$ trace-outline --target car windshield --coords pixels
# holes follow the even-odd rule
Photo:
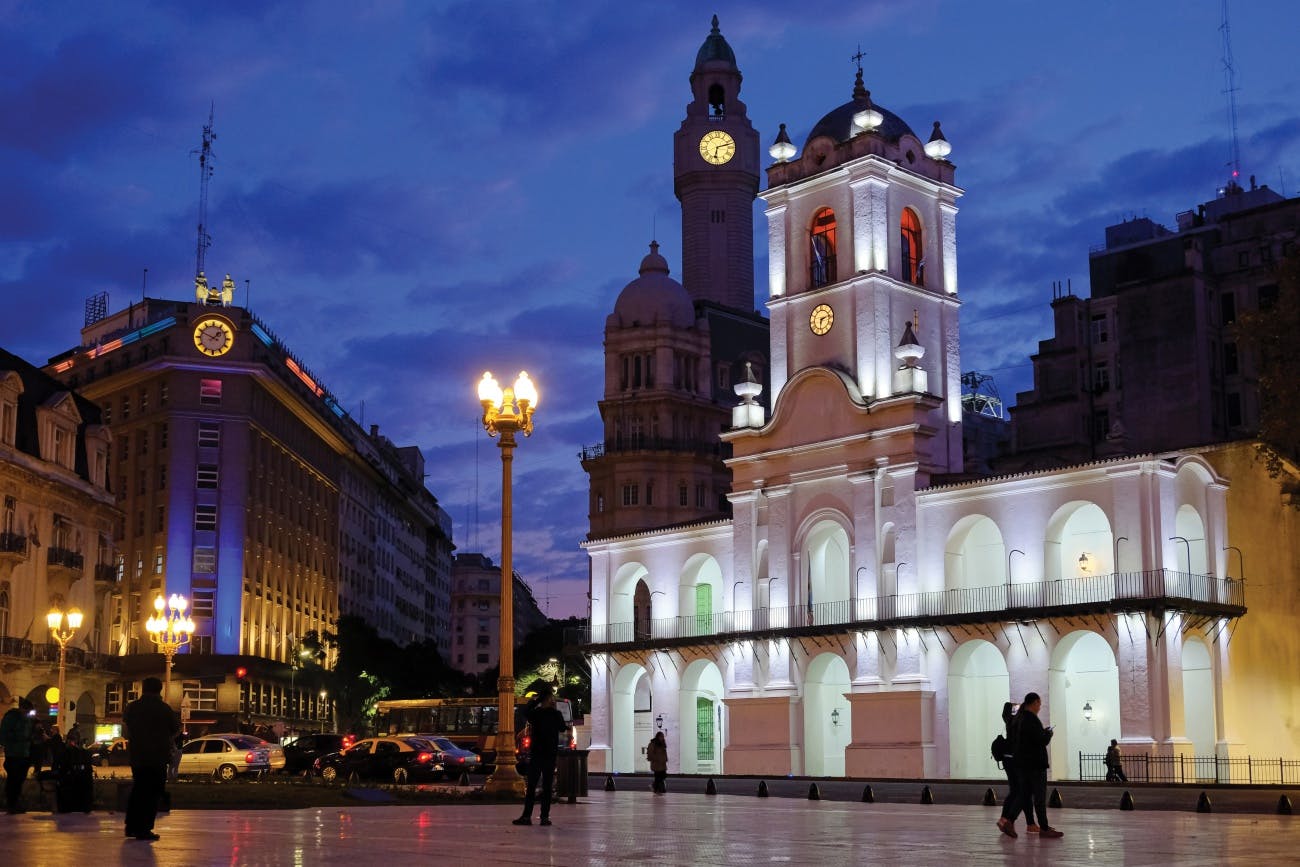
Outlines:
[[[238,749],[251,749],[264,748],[266,744],[258,739],[248,736],[242,736],[240,737],[232,737],[227,740]]]

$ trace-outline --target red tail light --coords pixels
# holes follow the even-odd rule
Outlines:
[[[244,760],[248,764],[252,764],[257,762],[257,754],[251,751],[245,754]]]
[[[463,757],[457,757],[456,761],[463,764],[465,762],[465,758]]]
[[[576,738],[571,737],[569,741],[569,749],[573,750],[576,749]]]
[[[420,752],[417,757],[417,763],[429,763],[432,759],[432,753],[428,752]]]
[[[530,748],[531,742],[531,736],[525,736],[522,740],[522,745],[524,749]]]

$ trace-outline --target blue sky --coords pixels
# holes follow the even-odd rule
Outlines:
[[[872,97],[921,132],[941,120],[965,195],[957,222],[964,367],[992,373],[1007,403],[1031,384],[1028,356],[1050,333],[1051,282],[1069,279],[1085,295],[1088,247],[1102,243],[1104,226],[1135,215],[1172,225],[1175,214],[1210,198],[1225,179],[1229,151],[1218,0],[1070,3],[860,0],[837,9],[768,2],[398,2],[69,3],[0,1],[0,345],[36,362],[76,344],[86,296],[108,290],[112,311],[139,297],[144,267],[151,297],[192,298],[200,129],[215,104],[216,158],[210,193],[208,274],[235,277],[238,303],[252,307],[350,409],[400,444],[418,444],[429,459],[429,485],[453,517],[460,550],[499,551],[500,462],[478,423],[473,384],[487,367],[505,378],[526,367],[543,391],[537,431],[515,454],[515,562],[555,615],[586,612],[586,480],[575,455],[599,440],[603,321],[655,235],[679,277],[680,215],[672,190],[672,136],[685,113],[690,67],[715,11],[745,77],[741,95],[766,147],[783,121],[799,144],[819,117],[850,98],[858,44]],[[1243,173],[1293,196],[1300,181],[1300,67],[1294,60],[1294,6],[1279,0],[1238,1],[1232,8]],[[766,279],[766,225],[756,218],[756,276]]]

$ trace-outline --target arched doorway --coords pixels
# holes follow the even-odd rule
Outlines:
[[[722,675],[717,665],[710,660],[696,659],[688,665],[683,675],[679,703],[681,772],[703,774],[722,773],[721,761],[724,744],[723,706],[724,688]]]
[[[1184,640],[1182,651],[1182,679],[1186,737],[1191,741],[1195,757],[1208,757],[1216,754],[1216,715],[1212,661],[1209,649],[1205,642],[1197,637],[1188,636]]]
[[[848,534],[838,522],[830,520],[820,520],[810,530],[803,545],[802,560],[804,564],[803,591],[807,596],[805,604],[810,604],[815,622],[826,623],[840,623],[850,620],[848,601],[851,597],[849,546]]]
[[[1043,720],[1044,725],[1053,725],[1055,729],[1050,748],[1053,779],[1078,779],[1080,771],[1078,757],[1080,753],[1095,755],[1104,754],[1110,740],[1122,736],[1118,670],[1113,650],[1105,638],[1095,632],[1079,630],[1064,636],[1054,649],[1049,668],[1049,719]]]
[[[804,724],[803,752],[805,773],[812,776],[843,776],[845,772],[845,749],[852,739],[852,707],[845,695],[850,692],[850,676],[848,667],[843,658],[834,653],[821,653],[808,664],[803,690]]]
[[[977,639],[963,643],[952,656],[948,678],[948,708],[950,776],[956,778],[980,778],[999,777],[1002,772],[992,758],[990,745],[996,735],[1005,730],[1001,714],[1003,705],[1009,698],[1009,676],[1005,660],[998,648],[987,641]]]
[[[618,774],[648,770],[643,748],[651,736],[652,698],[650,688],[650,679],[645,668],[638,663],[628,663],[621,667],[615,677],[611,705],[610,735],[611,757],[611,769]]]
[[[93,737],[95,723],[97,719],[95,697],[88,691],[84,691],[76,700],[75,721],[80,725],[83,738]]]
[[[648,635],[649,621],[649,606],[638,606],[636,598],[649,575],[648,571],[643,564],[634,562],[625,564],[618,569],[610,587],[608,640],[615,642],[633,641],[644,625]],[[643,595],[648,598],[648,588]]]
[[[1113,559],[1114,546],[1112,528],[1104,511],[1093,502],[1074,501],[1058,509],[1049,522],[1044,545],[1044,579],[1050,581],[1111,574],[1114,570]]]
[[[638,580],[635,586],[632,599],[633,607],[634,640],[644,640],[651,637],[652,625],[652,613],[651,594],[647,584],[644,580]]]
[[[680,578],[678,615],[685,619],[684,624],[692,635],[707,635],[717,631],[714,627],[714,613],[723,611],[724,593],[721,567],[716,559],[706,554],[698,554],[688,560]]]
[[[1199,513],[1193,506],[1184,504],[1177,510],[1175,518],[1174,549],[1177,571],[1197,575],[1208,574],[1207,555],[1204,523]]]

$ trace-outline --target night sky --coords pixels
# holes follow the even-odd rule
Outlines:
[[[1069,3],[920,0],[808,5],[785,3],[398,2],[65,3],[0,1],[0,345],[37,363],[76,344],[86,297],[108,290],[112,312],[139,298],[145,267],[150,297],[193,299],[200,131],[215,104],[216,158],[210,193],[208,275],[236,279],[236,303],[255,310],[355,416],[401,445],[418,444],[429,458],[429,486],[452,516],[459,550],[499,554],[500,461],[479,423],[474,386],[484,368],[506,380],[525,367],[542,390],[537,432],[515,454],[515,563],[553,616],[586,612],[586,478],[575,455],[599,439],[603,322],[655,235],[680,279],[680,211],[672,191],[672,136],[684,115],[691,67],[715,10],[744,75],[742,97],[765,149],[783,121],[798,145],[819,117],[850,99],[858,44],[872,96],[926,138],[933,120],[941,120],[965,195],[957,223],[964,368],[992,373],[1006,402],[1032,384],[1028,356],[1050,333],[1051,282],[1071,279],[1076,293],[1087,293],[1087,254],[1109,224],[1143,214],[1172,227],[1175,214],[1211,198],[1226,179],[1229,152],[1219,0]],[[1256,0],[1232,4],[1242,172],[1290,195],[1300,186],[1300,85],[1294,2]],[[759,305],[766,299],[766,226],[759,203],[755,226]]]

